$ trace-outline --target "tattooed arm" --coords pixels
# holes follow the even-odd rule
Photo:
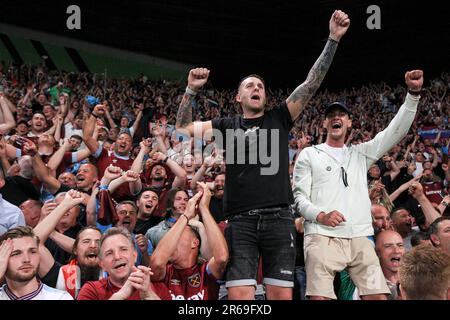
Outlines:
[[[176,128],[179,132],[190,136],[194,136],[194,129],[192,104],[195,99],[198,90],[207,82],[209,74],[209,70],[205,68],[198,68],[190,70],[188,78],[188,85],[185,93],[180,104],[179,109],[177,115],[176,124]],[[208,130],[212,129],[212,125],[211,121],[207,121],[203,122],[196,122],[195,126],[197,129],[197,124],[202,133]]]
[[[310,99],[318,89],[326,74],[330,66],[337,48],[339,40],[346,32],[350,24],[350,21],[348,17],[344,12],[337,10],[333,14],[330,20],[330,35],[323,51],[309,72],[306,80],[301,85],[296,88],[286,101],[289,112],[293,121],[297,118]]]

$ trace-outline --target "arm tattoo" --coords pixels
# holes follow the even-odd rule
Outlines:
[[[192,107],[191,105],[195,97],[195,96],[185,93],[180,104],[179,109],[177,114],[176,123],[177,126],[183,128],[193,122]]]
[[[306,80],[299,86],[292,93],[286,101],[295,103],[300,102],[300,108],[304,107],[317,90],[324,78],[330,66],[339,43],[329,38],[324,49],[319,57],[309,72]]]

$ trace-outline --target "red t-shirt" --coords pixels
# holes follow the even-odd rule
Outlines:
[[[85,283],[81,289],[77,297],[77,300],[109,300],[111,296],[120,290],[121,288],[114,286],[108,278],[103,278],[97,281],[90,281]],[[151,284],[155,293],[159,296],[161,300],[171,300],[171,297],[167,288],[162,282],[156,282]],[[139,292],[135,291],[127,300],[140,300]]]
[[[62,173],[73,163],[75,163],[71,160],[73,160],[73,155],[77,153],[76,152],[72,152],[68,151],[70,152],[65,152],[62,160],[58,166],[56,171],[56,175],[57,177]]]
[[[101,152],[97,159],[98,176],[99,180],[103,177],[104,173],[108,166],[112,164],[114,166],[120,167],[122,170],[126,171],[130,170],[133,162],[133,160],[129,158],[125,159],[120,157],[117,157],[115,153],[108,154],[108,151],[102,148]],[[129,184],[125,183],[118,187],[118,189],[113,193],[112,197],[118,202],[125,200],[129,200],[132,196],[129,189]]]
[[[443,187],[442,182],[437,181],[439,182],[426,183],[422,183],[423,188],[425,194],[429,201],[436,204],[440,204],[443,198],[441,194]]]
[[[206,271],[207,263],[194,265],[193,267],[185,269],[175,269],[171,263],[166,266],[166,275],[164,281],[172,297],[172,300],[217,300],[218,298],[219,285],[217,284],[217,280],[211,273],[211,275]]]

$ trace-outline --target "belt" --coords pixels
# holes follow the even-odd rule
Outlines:
[[[289,210],[292,208],[289,206],[281,206],[281,207],[263,208],[257,209],[253,209],[251,210],[238,213],[238,214],[249,215],[265,214],[264,213],[279,211],[284,210]]]

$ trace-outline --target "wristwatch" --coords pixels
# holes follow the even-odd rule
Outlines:
[[[441,203],[443,206],[448,207],[449,203],[443,200],[442,199]]]

